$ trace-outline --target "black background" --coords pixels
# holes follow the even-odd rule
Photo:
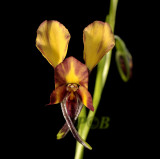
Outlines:
[[[16,74],[12,74],[12,79],[14,79],[14,91],[7,91],[12,94],[9,100],[14,96],[10,110],[8,107],[7,115],[3,120],[9,122],[5,126],[7,131],[5,135],[5,148],[13,155],[22,158],[26,157],[61,158],[74,158],[75,146],[76,141],[70,133],[61,141],[56,140],[56,134],[65,122],[59,105],[45,107],[45,104],[49,103],[49,97],[54,88],[54,71],[52,67],[42,56],[35,46],[36,32],[39,25],[45,20],[57,20],[63,24],[69,31],[71,35],[71,39],[69,43],[67,57],[72,56],[83,62],[83,41],[82,37],[84,28],[89,24],[96,20],[104,21],[109,9],[109,0],[108,1],[76,2],[77,1],[67,2],[51,2],[47,1],[43,2],[18,4],[15,8],[13,6],[14,18],[12,23],[13,28],[17,30],[12,32],[12,37],[16,37],[16,51],[14,51],[18,56],[15,68],[11,67],[10,71],[16,70]],[[141,131],[143,127],[143,121],[139,119],[143,114],[141,110],[144,106],[142,99],[142,88],[144,91],[144,66],[141,61],[142,57],[143,37],[144,32],[141,32],[144,28],[141,23],[146,23],[144,6],[140,6],[136,1],[119,1],[117,12],[115,30],[115,34],[119,35],[125,42],[133,58],[133,77],[125,84],[121,79],[118,72],[115,61],[115,49],[113,49],[112,55],[112,59],[109,73],[96,116],[99,120],[103,116],[110,116],[109,128],[104,130],[94,129],[90,131],[87,141],[94,149],[91,151],[85,149],[84,158],[96,158],[95,156],[102,158],[114,157],[116,155],[123,157],[137,156],[138,153],[142,151],[141,146],[143,142],[143,135]],[[93,94],[96,72],[96,67],[90,76],[89,91]],[[18,93],[15,93],[16,89]]]

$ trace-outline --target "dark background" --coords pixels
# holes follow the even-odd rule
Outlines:
[[[71,35],[68,50],[67,57],[72,55],[83,63],[83,41],[82,37],[84,28],[89,24],[96,20],[104,21],[109,9],[109,0],[105,1],[79,2],[74,1],[70,2],[51,2],[47,1],[34,3],[14,4],[20,6],[16,12],[17,7],[13,8],[15,15],[12,24],[16,31],[13,32],[13,37],[16,37],[17,48],[18,58],[18,62],[15,69],[18,73],[16,79],[13,74],[11,78],[15,79],[14,90],[17,90],[18,94],[11,91],[14,97],[14,103],[11,99],[12,104],[15,103],[9,111],[4,120],[7,120],[9,124],[4,126],[7,128],[5,147],[10,150],[10,154],[22,158],[26,157],[61,158],[74,158],[75,146],[76,141],[70,133],[62,140],[56,140],[56,135],[65,122],[59,104],[52,106],[45,107],[45,104],[48,104],[50,95],[54,88],[54,71],[52,67],[42,56],[35,46],[36,32],[39,25],[45,20],[57,20],[63,24],[69,31]],[[146,23],[144,7],[135,1],[120,1],[118,5],[115,29],[115,34],[119,35],[125,42],[133,58],[133,75],[129,82],[125,83],[120,78],[115,61],[115,49],[113,49],[112,55],[112,59],[109,73],[96,116],[100,120],[102,116],[106,116],[110,117],[109,128],[102,130],[97,128],[90,131],[87,141],[94,149],[91,151],[85,149],[84,158],[96,158],[95,156],[102,158],[114,157],[116,155],[123,157],[137,156],[138,152],[142,152],[141,147],[144,140],[141,130],[143,127],[143,121],[139,119],[143,114],[142,109],[144,106],[142,99],[142,88],[144,91],[144,65],[141,64],[143,55],[143,40],[144,28],[141,23]],[[89,91],[93,94],[96,72],[96,67],[90,76]]]

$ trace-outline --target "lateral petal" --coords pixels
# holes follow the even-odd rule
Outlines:
[[[68,47],[68,44],[70,39],[70,35],[67,29],[59,22],[54,20],[50,21],[45,20],[39,27],[37,31],[36,46],[42,54],[54,68],[60,63],[63,61],[66,55]]]
[[[86,88],[82,86],[79,86],[79,90],[78,88],[77,93],[80,95],[82,102],[86,107],[92,111],[94,111],[93,102],[92,101],[92,97]]]
[[[83,56],[84,59],[86,64],[90,71],[95,67],[105,54],[111,50],[114,47],[115,43],[114,36],[108,23],[103,22],[99,21],[95,21],[89,25],[84,29],[83,34],[84,49]]]
[[[66,88],[66,87],[67,86],[63,85],[57,88],[51,93],[50,98],[50,104],[49,105],[53,104],[57,104],[61,102],[63,100],[67,93]]]

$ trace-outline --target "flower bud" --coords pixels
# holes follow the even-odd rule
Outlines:
[[[132,76],[132,71],[133,65],[132,58],[130,54],[127,54],[125,59],[124,55],[123,57],[121,54],[118,58],[119,58],[120,68],[118,68],[122,70],[121,71],[123,73],[123,77],[124,76],[127,78],[122,77],[124,81],[128,81],[128,78],[129,80]],[[120,70],[118,71],[120,72]]]
[[[125,43],[124,43],[120,37],[116,36],[115,35],[116,43],[116,62],[118,70],[123,81],[126,82],[132,77],[132,70],[133,66],[132,57],[130,53],[126,47]]]

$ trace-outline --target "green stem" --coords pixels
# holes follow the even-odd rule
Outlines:
[[[94,92],[93,98],[94,112],[90,111],[89,112],[87,119],[83,126],[84,127],[79,127],[80,136],[85,140],[86,140],[90,129],[95,115],[100,101],[103,90],[108,74],[110,66],[111,58],[111,56],[112,50],[105,55],[98,65],[96,80]],[[115,23],[116,13],[117,8],[118,0],[111,0],[110,3],[110,7],[109,14],[106,18],[106,22],[108,22],[109,23],[111,27],[113,32],[114,32]],[[77,143],[76,147],[75,158],[76,159],[83,159],[84,148],[81,144]],[[89,121],[90,124],[89,125],[87,121]],[[82,130],[84,131],[81,131]]]
[[[82,132],[84,129],[84,124],[86,121],[86,108],[84,105],[83,107],[80,114],[79,113],[78,122],[78,133],[81,134],[82,134]],[[76,152],[75,158],[83,158],[83,153],[85,152],[81,152],[81,154],[79,150],[82,148],[79,148],[84,146],[78,143],[80,142],[76,142],[76,148],[75,152]]]

